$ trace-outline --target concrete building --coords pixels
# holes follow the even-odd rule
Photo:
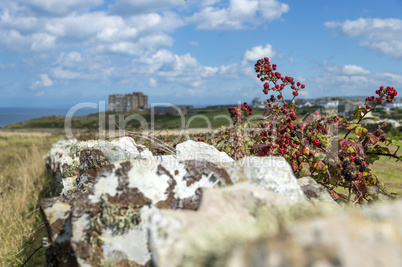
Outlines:
[[[120,112],[124,112],[140,110],[144,110],[144,111],[148,110],[148,96],[142,94],[144,93],[141,92],[135,92],[131,94],[120,95],[122,94],[109,95],[109,111]]]

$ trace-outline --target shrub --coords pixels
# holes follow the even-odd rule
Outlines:
[[[265,156],[282,156],[290,163],[294,172],[297,177],[311,176],[328,190],[334,198],[348,201],[354,195],[354,203],[361,204],[378,200],[380,194],[391,198],[396,195],[388,193],[383,184],[371,171],[370,165],[381,156],[387,156],[400,160],[395,152],[391,153],[388,146],[392,144],[398,147],[402,144],[398,137],[388,138],[381,128],[372,133],[362,126],[361,122],[368,119],[377,120],[366,116],[383,102],[391,103],[398,92],[392,87],[380,87],[376,92],[377,97],[373,96],[367,97],[364,106],[355,109],[352,116],[348,118],[341,118],[334,112],[324,116],[317,111],[306,115],[299,121],[296,114],[297,107],[293,102],[305,85],[295,81],[292,77],[284,76],[277,71],[277,65],[270,62],[268,58],[264,58],[257,61],[254,67],[257,77],[264,83],[262,92],[268,96],[267,103],[263,116],[253,116],[253,109],[246,103],[228,109],[233,121],[233,127],[223,128],[218,136],[206,141],[213,144],[236,159],[242,158],[246,155]],[[292,99],[286,104],[282,92],[288,85],[292,91]],[[340,188],[345,188],[350,192],[348,196],[334,191]],[[338,136],[341,130],[347,131],[343,137]]]

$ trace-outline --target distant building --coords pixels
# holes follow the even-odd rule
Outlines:
[[[261,98],[257,98],[259,97],[252,99],[251,106],[254,108],[260,108],[264,109],[266,106],[267,105],[267,101]]]
[[[186,115],[195,114],[196,112],[193,105],[180,105],[178,106],[156,106],[149,110],[149,113],[153,112],[153,114],[158,115],[167,115],[180,116],[180,112],[181,111],[183,115]],[[180,111],[179,110],[177,109],[180,109]]]
[[[131,94],[120,95],[122,94],[109,95],[109,111],[122,112],[134,111],[139,110],[144,110],[144,111],[148,110],[148,96],[142,94],[144,93],[141,92],[135,92]]]
[[[314,105],[309,101],[305,99],[295,99],[294,102],[296,106],[300,108],[303,107],[310,107]]]
[[[385,112],[391,112],[393,108],[394,109],[398,108],[401,109],[402,109],[402,98],[400,97],[396,98],[395,97],[391,103],[387,103],[385,102],[384,106]]]
[[[317,98],[313,103],[314,105],[322,107],[328,109],[332,108],[336,108],[338,107],[340,98],[334,97],[323,97],[321,98]]]

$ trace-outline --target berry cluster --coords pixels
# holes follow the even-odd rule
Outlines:
[[[364,173],[362,173],[366,170],[367,166],[367,165],[365,161],[359,157],[355,156],[351,156],[347,159],[345,155],[340,155],[339,158],[342,162],[342,167],[341,174],[344,179],[346,182],[350,182],[354,180],[360,180]]]
[[[397,97],[397,92],[395,88],[389,86],[385,88],[386,87],[382,86],[377,90],[374,92],[379,96],[377,97],[373,96],[365,98],[366,103],[365,105],[366,109],[371,109],[369,108],[374,107],[380,104],[382,104],[382,103],[384,99],[387,103],[391,103],[394,99],[396,95]]]
[[[252,111],[253,111],[251,107],[249,106],[247,102],[244,102],[243,105],[241,104],[237,107],[230,107],[229,110],[230,115],[233,120],[234,118],[234,123],[237,124],[237,123],[242,124],[243,124],[243,119],[244,119],[253,114]]]
[[[263,86],[263,92],[266,96],[270,90],[278,92],[277,99],[283,99],[282,91],[285,87],[285,86],[290,84],[293,91],[293,100],[299,94],[298,91],[305,88],[305,85],[299,82],[295,82],[292,77],[286,76],[283,77],[281,73],[277,72],[277,64],[270,64],[269,58],[265,57],[265,58],[258,60],[254,67],[255,67],[255,72],[258,73],[257,76],[262,82],[266,81]],[[275,96],[271,94],[271,98],[267,100],[269,104],[275,100]],[[271,87],[269,82],[273,84]],[[281,82],[281,84],[278,83]]]

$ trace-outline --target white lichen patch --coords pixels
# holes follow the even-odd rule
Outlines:
[[[75,222],[72,223],[72,234],[71,241],[74,242],[78,242],[84,240],[87,234],[86,229],[87,231],[90,227],[90,219],[91,219],[89,214],[83,214],[82,216],[78,218]]]
[[[126,136],[127,137],[122,137],[112,141],[111,140],[111,144],[117,146],[131,154],[132,156],[137,157],[135,156],[140,156],[144,158],[152,158],[153,156],[152,152],[149,151],[145,146],[136,144],[133,138]]]
[[[128,173],[129,181],[129,187],[134,188],[138,188],[139,191],[144,194],[144,196],[152,200],[152,203],[157,203],[157,202],[166,200],[168,196],[167,191],[169,184],[170,177],[164,173],[158,173],[157,168],[155,161],[151,160],[144,160],[137,160],[133,162],[133,166]]]
[[[61,195],[69,195],[75,192],[77,187],[76,178],[77,177],[65,177],[67,178],[62,178],[63,189],[62,190]]]
[[[88,197],[91,201],[93,203],[101,202],[102,201],[101,196],[104,194],[109,194],[110,196],[114,196],[118,193],[117,189],[118,185],[118,178],[113,171],[109,176],[105,178],[103,177],[99,178],[97,182],[93,185],[93,194],[89,195],[89,197]],[[116,169],[120,167],[119,163],[114,165]]]
[[[101,238],[104,242],[102,246],[103,254],[104,257],[110,259],[115,263],[117,263],[125,259],[136,262],[137,264],[144,265],[152,258],[148,250],[147,242],[147,233],[145,229],[139,228],[131,229],[123,235],[117,235],[110,229],[106,229],[102,234]]]
[[[67,203],[62,202],[59,200],[57,200],[51,207],[44,209],[44,213],[46,214],[46,217],[50,225],[60,219],[65,219],[68,217],[69,213],[71,210],[71,206]]]
[[[293,201],[298,202],[302,202],[306,200],[306,198],[294,175],[290,165],[286,161],[284,158],[278,157],[246,157],[234,163],[225,165],[224,167],[234,182],[244,181],[256,185],[261,188],[266,189],[287,197]]]
[[[195,195],[196,194],[196,190],[200,188],[211,188],[215,186],[215,185],[218,181],[211,179],[213,174],[214,173],[211,173],[208,175],[203,174],[200,180],[193,183],[188,186],[187,185],[187,181],[186,181],[182,179],[178,179],[176,180],[177,184],[173,191],[175,194],[175,198],[177,198],[182,199],[191,197]]]

